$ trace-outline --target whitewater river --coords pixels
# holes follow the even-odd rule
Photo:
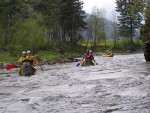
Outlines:
[[[0,70],[0,113],[150,113],[150,64],[145,62],[143,54],[134,54],[130,55],[116,55],[112,58],[108,58],[100,56],[96,56],[95,58],[99,65],[94,66],[82,67],[76,67],[76,63],[72,63],[49,65],[43,65],[44,72],[42,72],[38,66],[38,72],[34,75],[29,77],[19,76],[17,74],[17,70],[15,69],[8,71],[4,70]]]

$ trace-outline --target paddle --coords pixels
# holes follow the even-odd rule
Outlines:
[[[96,65],[97,65],[99,64],[95,61],[97,60],[93,60]]]
[[[44,72],[42,67],[40,63],[39,64],[39,65],[42,71]]]
[[[80,61],[76,66],[78,66],[76,67],[80,66]]]
[[[11,63],[13,64],[10,64],[6,66],[5,67],[6,70],[10,70],[15,67],[15,64]]]
[[[76,65],[77,67],[81,65],[79,64],[83,64],[82,63],[85,59],[85,58],[82,60]]]

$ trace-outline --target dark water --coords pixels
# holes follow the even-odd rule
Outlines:
[[[143,54],[133,54],[131,55],[116,55],[111,58],[106,58],[99,56],[95,57],[95,58],[99,65],[86,67],[76,67],[77,63],[59,64],[51,66],[43,66],[44,72],[41,71],[39,67],[38,68],[37,74],[30,77],[21,77],[17,75],[16,68],[9,73],[5,71],[0,70],[1,75],[0,78],[0,113],[150,113],[150,64],[145,62]]]

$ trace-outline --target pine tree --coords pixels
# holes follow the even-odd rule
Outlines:
[[[130,37],[130,43],[131,47],[133,43],[133,37],[137,29],[139,29],[140,25],[141,27],[141,22],[143,18],[142,19],[142,14],[141,14],[144,8],[145,2],[145,0],[116,0],[116,2],[117,6],[116,11],[120,13],[120,16],[118,16],[119,24],[119,31],[120,35],[126,37]]]
[[[71,43],[72,42],[76,41],[77,34],[78,32],[81,28],[85,28],[85,24],[86,25],[84,21],[83,20],[85,16],[84,15],[84,11],[82,11],[82,7],[83,3],[78,0],[62,0],[66,3],[62,6],[61,10],[61,14],[60,19],[61,26],[63,29],[64,34],[67,33],[67,34],[70,38]]]
[[[62,41],[66,41],[75,42],[76,40],[76,38],[79,32],[78,32],[81,28],[85,28],[85,24],[86,25],[83,19],[84,19],[84,12],[82,9],[82,7],[83,3],[79,0],[54,0],[56,1],[50,0],[39,0],[35,6],[35,9],[39,11],[44,15],[45,19],[45,23],[47,27],[49,32],[50,32],[51,36],[55,36],[54,39]]]
[[[145,44],[144,47],[144,54],[146,61],[150,61],[150,26],[149,28],[150,24],[150,1],[149,2],[148,0],[147,5],[145,13],[145,16],[144,14],[145,18],[145,23],[142,27],[141,25],[140,34],[141,34],[140,38],[144,43]]]

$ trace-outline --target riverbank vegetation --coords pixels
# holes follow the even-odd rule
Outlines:
[[[112,11],[111,20],[106,19],[106,12],[104,9],[100,9],[95,6],[92,10],[92,14],[88,14],[83,11],[83,2],[79,0],[32,0],[4,0],[0,2],[0,62],[10,62],[18,60],[23,50],[32,50],[33,54],[38,55],[41,59],[46,60],[57,60],[66,57],[70,57],[74,56],[81,55],[85,52],[86,48],[91,49],[95,52],[102,52],[108,49],[116,52],[120,52],[135,51],[143,48],[143,45],[139,39],[139,34],[138,30],[140,27],[140,23],[142,19],[140,15],[136,16],[136,20],[134,17],[135,6],[136,8],[136,14],[140,13],[142,16],[142,7],[144,7],[144,2],[137,3],[137,0],[134,0],[135,5],[128,3],[123,4],[128,6],[124,11],[128,12],[128,15],[120,15],[118,20],[116,13]],[[127,23],[130,27],[122,27],[124,22],[130,20],[135,24]],[[117,2],[117,11],[121,13],[120,6],[120,2]],[[122,18],[130,16],[129,20],[124,19]],[[120,14],[124,14],[123,12]]]
[[[33,55],[36,55],[41,59],[45,61],[55,61],[65,58],[75,57],[78,56],[83,56],[81,55],[85,53],[86,48],[91,49],[92,49],[90,44],[86,46],[85,47],[86,43],[87,42],[83,42],[82,45],[79,46],[74,49],[70,48],[70,50],[68,47],[64,46],[63,49],[53,50],[52,48],[48,50],[40,50],[36,53]],[[115,53],[129,53],[131,52],[129,47],[126,46],[128,46],[128,42],[126,40],[122,40],[118,41],[118,45],[119,44],[117,49],[114,48],[113,42],[112,40],[108,40],[106,41],[106,45],[105,47],[105,43],[104,41],[100,43],[98,43],[94,51],[95,52],[104,52],[106,50],[111,50]],[[13,55],[9,52],[1,51],[0,54],[0,61],[3,62],[8,63],[12,62],[16,62],[19,58],[21,54],[20,53],[16,55]],[[134,48],[133,52],[135,52],[142,51],[143,49],[143,44],[141,40],[134,40]]]

